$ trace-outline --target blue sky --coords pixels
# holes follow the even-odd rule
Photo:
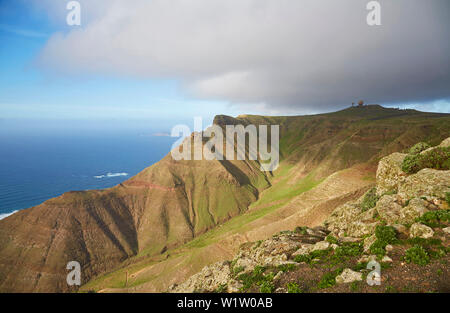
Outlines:
[[[48,19],[45,13],[34,9],[22,1],[8,1],[0,0],[0,119],[16,119],[52,120],[86,120],[96,121],[121,120],[126,121],[149,120],[157,124],[159,128],[168,129],[167,124],[178,122],[190,123],[193,116],[203,116],[206,122],[210,122],[215,114],[237,114],[238,110],[233,110],[223,101],[196,100],[185,96],[174,79],[140,79],[125,77],[98,75],[62,75],[47,73],[35,65],[36,57],[49,39],[52,33],[67,29]]]
[[[67,13],[64,7],[66,1],[43,1],[47,5],[40,5],[38,1],[0,1],[0,119],[71,120],[121,120],[126,121],[149,120],[158,125],[190,121],[195,116],[203,116],[209,123],[216,114],[236,115],[245,113],[258,114],[305,114],[331,111],[345,107],[345,103],[364,97],[364,93],[354,92],[354,99],[339,91],[357,82],[353,76],[346,84],[341,86],[313,77],[311,81],[317,80],[324,87],[323,94],[330,93],[319,102],[310,104],[312,98],[306,94],[322,95],[314,91],[315,87],[290,78],[300,75],[290,75],[272,70],[279,63],[282,69],[281,57],[291,57],[283,51],[274,51],[272,55],[260,55],[255,39],[255,50],[229,50],[226,55],[223,47],[215,51],[212,42],[205,42],[205,38],[212,38],[209,34],[199,38],[192,37],[193,47],[186,41],[178,55],[169,55],[178,42],[188,39],[178,30],[180,38],[173,38],[173,30],[162,21],[158,24],[145,24],[149,33],[154,27],[161,31],[160,37],[147,37],[136,31],[132,23],[124,25],[126,39],[136,34],[142,41],[134,41],[117,53],[105,54],[106,63],[96,67],[97,60],[84,60],[90,51],[104,51],[89,42],[89,34],[95,34],[100,23],[113,15],[113,6],[106,2],[94,13],[84,12],[89,18],[80,28],[83,32],[69,27],[61,22]],[[435,90],[425,90],[416,96],[406,95],[404,91],[395,92],[389,97],[377,97],[376,93],[368,97],[369,102],[398,107],[441,112],[450,112],[450,104],[448,94],[445,89],[434,96]],[[448,77],[448,55],[444,54],[440,63],[433,67],[440,74],[423,80],[431,81]],[[323,68],[306,68],[309,62],[299,59],[298,64],[286,68],[298,68],[303,72],[323,72]],[[221,33],[225,27],[221,27],[217,33],[230,47],[236,43],[229,33]],[[161,4],[152,11],[161,10],[160,15],[175,14]],[[250,18],[248,26],[250,38],[258,38],[258,30],[253,29]],[[232,7],[230,11],[230,19],[238,24],[239,18]],[[134,56],[142,50],[145,57],[132,65]],[[147,40],[157,40],[164,37],[158,50]],[[417,89],[413,86],[423,82],[411,81],[411,85],[402,89],[409,91]],[[186,7],[184,16],[194,15],[199,12]],[[381,95],[389,87],[380,85],[375,87]],[[124,40],[115,33],[110,33],[111,37],[118,42]],[[208,28],[209,19],[194,27]],[[80,70],[74,71],[67,63],[79,64]],[[136,1],[136,8],[148,5],[145,1]],[[324,72],[323,76],[341,75],[338,71],[331,73]],[[140,21],[140,16],[132,13],[133,21]],[[119,1],[118,7],[130,8],[123,3]],[[417,66],[412,55],[411,68]],[[278,81],[269,80],[276,75],[280,77]],[[334,54],[322,56],[329,59],[334,58]],[[422,58],[426,51],[417,55],[418,60]],[[287,33],[291,33],[291,29],[279,29]],[[404,75],[414,76],[408,69]],[[361,86],[374,84],[370,80]],[[199,56],[202,52],[209,49],[209,53]],[[213,16],[215,11],[212,7],[209,13]],[[349,72],[342,70],[342,78]],[[254,15],[255,24],[260,15]],[[193,29],[191,34],[198,33],[197,28]],[[264,35],[270,38],[271,34],[265,31]],[[306,43],[316,39],[305,38]],[[62,34],[59,42],[56,33]],[[199,47],[199,42],[204,43],[205,47]],[[368,67],[363,74],[373,69]],[[145,64],[141,60],[152,60]],[[166,44],[171,50],[164,50]],[[219,19],[218,23],[228,23]],[[335,95],[337,103],[332,103]],[[408,68],[408,62],[402,68]],[[261,73],[260,78],[254,73]]]

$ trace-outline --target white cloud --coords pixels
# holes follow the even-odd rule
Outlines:
[[[107,1],[97,0],[93,6],[90,1],[82,1],[82,26],[65,33],[54,34],[40,54],[39,63],[43,68],[67,74],[109,74],[151,78],[174,78],[180,80],[187,91],[197,97],[243,103],[263,103],[267,108],[288,109],[300,108],[304,110],[334,108],[362,98],[369,102],[398,102],[425,101],[450,98],[450,62],[449,19],[450,5],[448,0],[412,0],[380,1],[382,10],[382,26],[370,27],[366,25],[366,0],[173,0],[133,1],[119,0]]]

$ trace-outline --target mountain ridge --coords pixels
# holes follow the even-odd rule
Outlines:
[[[413,112],[375,107],[353,108],[348,111],[309,116],[285,117],[243,116],[236,118],[218,115],[213,122],[221,126],[232,123],[253,124],[280,124],[280,145],[281,165],[274,176],[261,172],[256,161],[174,161],[169,155],[140,173],[119,185],[105,190],[82,192],[70,192],[32,208],[21,211],[0,221],[0,291],[76,291],[65,284],[65,266],[69,261],[78,260],[82,265],[84,282],[112,270],[130,258],[155,258],[183,245],[246,212],[252,204],[270,205],[277,201],[284,201],[315,187],[317,183],[336,172],[362,164],[369,169],[378,158],[388,153],[401,150],[420,140],[438,141],[450,132],[449,114]],[[264,189],[267,196],[260,196]]]

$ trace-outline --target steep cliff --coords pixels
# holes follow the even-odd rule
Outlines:
[[[258,161],[174,161],[170,155],[123,183],[110,189],[94,191],[70,192],[32,208],[23,210],[0,221],[0,291],[74,291],[66,283],[66,264],[74,259],[82,265],[83,283],[98,275],[112,270],[133,256],[142,257],[156,256],[190,241],[196,237],[245,212],[251,204],[260,200],[263,191],[270,196],[264,205],[292,198],[338,171],[361,164],[374,173],[378,159],[390,153],[402,150],[419,141],[438,142],[450,133],[450,118],[448,114],[436,114],[388,109],[377,106],[370,106],[362,108],[352,108],[338,112],[311,116],[285,117],[242,116],[236,118],[218,116],[214,123],[221,126],[228,124],[280,124],[280,147],[281,161],[280,168],[273,173],[260,171]]]

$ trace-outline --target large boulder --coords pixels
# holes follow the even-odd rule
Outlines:
[[[396,202],[397,200],[397,196],[391,195],[383,195],[378,201],[376,205],[376,209],[380,217],[384,220],[389,224],[393,224],[397,222],[400,218],[400,212],[402,208],[402,206]]]
[[[342,205],[335,209],[332,213],[324,223],[327,226],[328,230],[332,232],[337,235],[342,234],[347,231],[350,224],[360,215],[362,211],[358,204],[354,202],[349,202]]]
[[[417,237],[427,239],[433,237],[434,233],[433,229],[425,225],[418,223],[416,223],[412,225],[410,229],[410,237],[413,238]]]
[[[292,238],[287,235],[280,235],[263,241],[257,242],[252,245],[243,245],[234,260],[235,266],[242,268],[244,272],[252,271],[257,266],[262,266],[271,265],[276,266],[291,263],[291,261],[288,261],[288,256],[298,249],[300,245],[309,246],[306,244],[301,244],[298,240],[297,236],[293,234]]]
[[[406,173],[402,172],[401,166],[406,154],[398,153],[394,153],[381,159],[379,162],[376,174],[377,191],[377,195],[381,196],[386,193],[394,190],[398,190],[398,185],[403,182],[406,177]]]
[[[358,221],[355,221],[350,224],[346,232],[348,236],[355,237],[361,237],[374,233],[376,226],[380,223],[377,221],[370,223],[366,223]]]
[[[410,224],[414,222],[416,218],[418,218],[428,211],[427,207],[428,203],[424,200],[420,198],[414,198],[409,201],[409,203],[407,206],[400,209],[400,222],[404,224]]]
[[[344,270],[341,274],[336,277],[336,283],[340,284],[347,283],[351,283],[355,281],[362,281],[362,277],[363,277],[362,273],[356,272],[348,268],[346,269],[344,269]]]
[[[450,170],[423,169],[415,174],[409,176],[399,185],[398,192],[399,196],[405,199],[410,199],[420,197],[432,197],[445,198],[445,194],[450,191]]]
[[[231,277],[231,271],[229,262],[218,262],[211,265],[209,265],[203,268],[202,271],[192,276],[186,281],[180,285],[171,288],[170,292],[179,293],[207,292],[212,292],[222,286],[227,285]]]

